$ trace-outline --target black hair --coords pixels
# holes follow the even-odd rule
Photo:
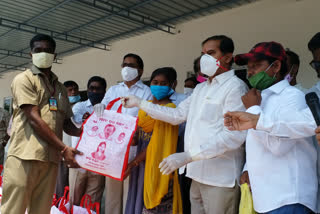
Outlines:
[[[90,84],[93,82],[98,82],[102,85],[105,90],[106,90],[107,84],[105,79],[99,76],[94,76],[90,78],[87,85],[87,88],[89,88]]]
[[[280,61],[281,63],[280,74],[282,78],[284,78],[288,71],[287,68],[286,57],[284,60]],[[278,60],[278,59],[271,57],[263,55],[262,57],[262,54],[259,58],[259,60],[267,60],[270,65],[275,61]]]
[[[286,49],[286,53],[287,57],[292,65],[298,65],[299,67],[300,63],[300,60],[298,55],[294,52],[289,49]]]
[[[320,48],[320,32],[319,32],[315,34],[311,39],[308,44],[308,48],[310,51],[314,51]]]
[[[143,71],[144,67],[144,63],[141,57],[138,55],[132,53],[128,53],[130,54],[126,54],[123,58],[123,62],[127,57],[131,57],[135,59],[138,65],[139,69],[142,69]]]
[[[209,41],[213,40],[217,41],[216,40],[220,41],[220,48],[219,46],[220,51],[224,54],[229,53],[233,53],[234,51],[234,44],[232,39],[224,35],[216,35],[208,38],[202,42],[202,46]]]
[[[150,79],[150,82],[152,82],[152,81],[156,76],[160,75],[164,75],[166,77],[170,84],[172,84],[176,81],[177,77],[177,73],[175,69],[172,67],[161,67],[163,68],[159,68],[154,71],[153,72]]]
[[[32,50],[34,47],[34,43],[38,41],[46,41],[51,45],[54,50],[56,49],[56,43],[54,39],[50,36],[45,34],[38,34],[34,36],[30,41],[30,49]]]
[[[63,83],[66,88],[76,86],[74,87],[79,88],[78,84],[74,81],[70,80],[68,81],[66,81]]]
[[[188,81],[192,81],[194,83],[195,87],[198,83],[197,79],[194,77],[191,77],[187,78],[184,82],[186,83]]]
[[[196,58],[193,63],[193,70],[196,75],[200,70],[200,62],[201,56],[200,56]]]

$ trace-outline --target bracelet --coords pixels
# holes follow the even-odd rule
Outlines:
[[[133,162],[135,167],[137,167],[139,164],[135,159]]]
[[[62,151],[61,150],[61,155],[63,155],[65,151],[66,151],[68,146],[66,145]]]

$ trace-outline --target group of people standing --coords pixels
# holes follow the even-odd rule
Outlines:
[[[209,214],[213,213],[237,214],[239,209],[240,193],[239,184],[248,183],[251,189],[255,211],[259,213],[278,214],[307,214],[320,211],[319,174],[320,150],[315,137],[317,127],[305,102],[304,92],[316,91],[320,96],[319,84],[308,90],[298,85],[296,79],[300,62],[297,55],[276,42],[260,42],[247,53],[234,56],[234,43],[230,37],[223,35],[211,36],[201,43],[202,55],[194,61],[195,76],[184,80],[184,94],[176,93],[177,73],[173,67],[164,67],[154,70],[148,83],[141,82],[144,64],[140,56],[130,53],[123,57],[121,68],[122,82],[107,89],[107,81],[101,76],[92,76],[87,83],[87,99],[82,102],[77,83],[73,81],[60,82],[51,69],[56,47],[55,41],[48,35],[38,34],[30,42],[33,67],[15,76],[11,87],[13,96],[13,111],[10,147],[4,169],[3,190],[1,213],[23,214],[27,208],[29,214],[49,213],[53,193],[62,196],[65,185],[70,187],[70,204],[79,205],[84,194],[89,194],[93,202],[101,202],[105,192],[105,214],[178,213]],[[138,127],[130,147],[130,155],[124,182],[81,169],[75,160],[75,155],[83,155],[75,149],[81,133],[81,124],[94,112],[101,118],[107,104],[118,97],[122,97],[123,113],[139,118]],[[310,40],[308,47],[314,58],[310,64],[320,75],[320,32]],[[241,75],[232,69],[233,63],[247,66],[246,76]],[[97,150],[95,156],[99,156],[105,147]],[[116,103],[112,109],[118,109],[120,103]]]

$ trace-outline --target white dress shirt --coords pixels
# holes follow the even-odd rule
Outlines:
[[[306,108],[307,107],[303,93],[294,87],[290,86],[286,79],[266,89],[261,92],[262,100],[260,106],[253,106],[246,111],[260,116],[256,129],[249,129],[246,141],[246,165],[249,175],[254,205],[255,210],[260,213],[268,212],[283,206],[297,203],[302,204],[313,210],[316,208],[317,182],[316,166],[317,156],[311,137],[305,138],[307,136],[312,136],[311,131],[304,129],[296,119],[291,119],[297,117],[304,121],[309,117],[304,117],[296,113],[304,111],[308,112]],[[309,123],[307,129],[311,128],[315,124]]]
[[[196,155],[202,158],[203,160],[192,162],[187,165],[187,176],[201,183],[214,186],[225,187],[234,187],[236,178],[238,179],[243,166],[244,150],[243,145],[246,135],[246,131],[230,131],[224,127],[224,120],[223,115],[228,111],[244,111],[245,109],[242,103],[241,98],[248,90],[244,82],[236,77],[233,70],[231,70],[215,77],[211,83],[208,81],[197,85],[192,95],[180,103],[177,108],[169,108],[142,101],[141,108],[148,113],[151,117],[176,125],[186,121],[185,142],[185,151],[190,152],[192,156]]]
[[[77,127],[81,127],[83,120],[82,122],[83,115],[87,112],[91,114],[93,111],[93,105],[92,105],[90,100],[88,98],[88,100],[76,103],[73,107],[72,110],[74,115],[73,115],[72,119]],[[80,138],[78,137],[74,137],[73,135],[72,140],[72,147],[75,148]]]
[[[123,82],[120,83],[111,87],[110,88],[106,93],[104,98],[101,103],[105,104],[106,105],[111,101],[119,97],[125,97],[123,96],[133,95],[138,97],[144,100],[152,100],[153,96],[152,96],[150,88],[147,85],[143,84],[141,80],[140,80],[135,84],[130,87],[130,88]],[[126,108],[122,107],[122,113],[137,117],[139,109],[140,108],[134,107],[136,108]],[[119,101],[114,104],[112,110],[117,110],[121,103],[121,101]]]
[[[128,87],[124,82],[122,82],[109,88],[109,89],[106,93],[104,98],[101,103],[105,104],[106,105],[111,101],[119,97],[124,97],[129,95],[133,95],[138,97],[144,100],[152,100],[153,96],[152,96],[150,88],[147,85],[143,84],[141,80],[137,82],[129,88]],[[128,114],[132,116],[137,117],[138,115],[139,108],[135,107],[136,108],[126,108],[122,107],[122,113],[124,114]],[[128,162],[132,161],[135,157],[136,156],[137,146],[131,146],[130,149]],[[116,111],[119,107],[121,103],[121,101],[117,101],[111,109]]]

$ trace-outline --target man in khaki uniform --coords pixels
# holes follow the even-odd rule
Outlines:
[[[4,169],[3,195],[1,209],[1,214],[24,214],[27,208],[29,214],[49,214],[56,181],[58,164],[62,156],[68,167],[79,167],[74,158],[75,155],[81,153],[72,148],[65,145],[61,140],[63,130],[70,135],[79,136],[81,131],[73,125],[70,119],[72,113],[65,87],[59,82],[57,77],[51,70],[51,66],[55,56],[55,42],[50,36],[39,34],[34,37],[30,42],[32,60],[33,64],[32,68],[25,71],[19,74],[14,78],[11,88],[13,96],[13,117],[11,141],[8,153],[8,157]]]
[[[8,141],[10,137],[9,136],[7,133],[7,129],[9,125],[10,117],[9,113],[4,109],[2,108],[0,108],[0,165],[3,165],[4,161],[5,148]]]

